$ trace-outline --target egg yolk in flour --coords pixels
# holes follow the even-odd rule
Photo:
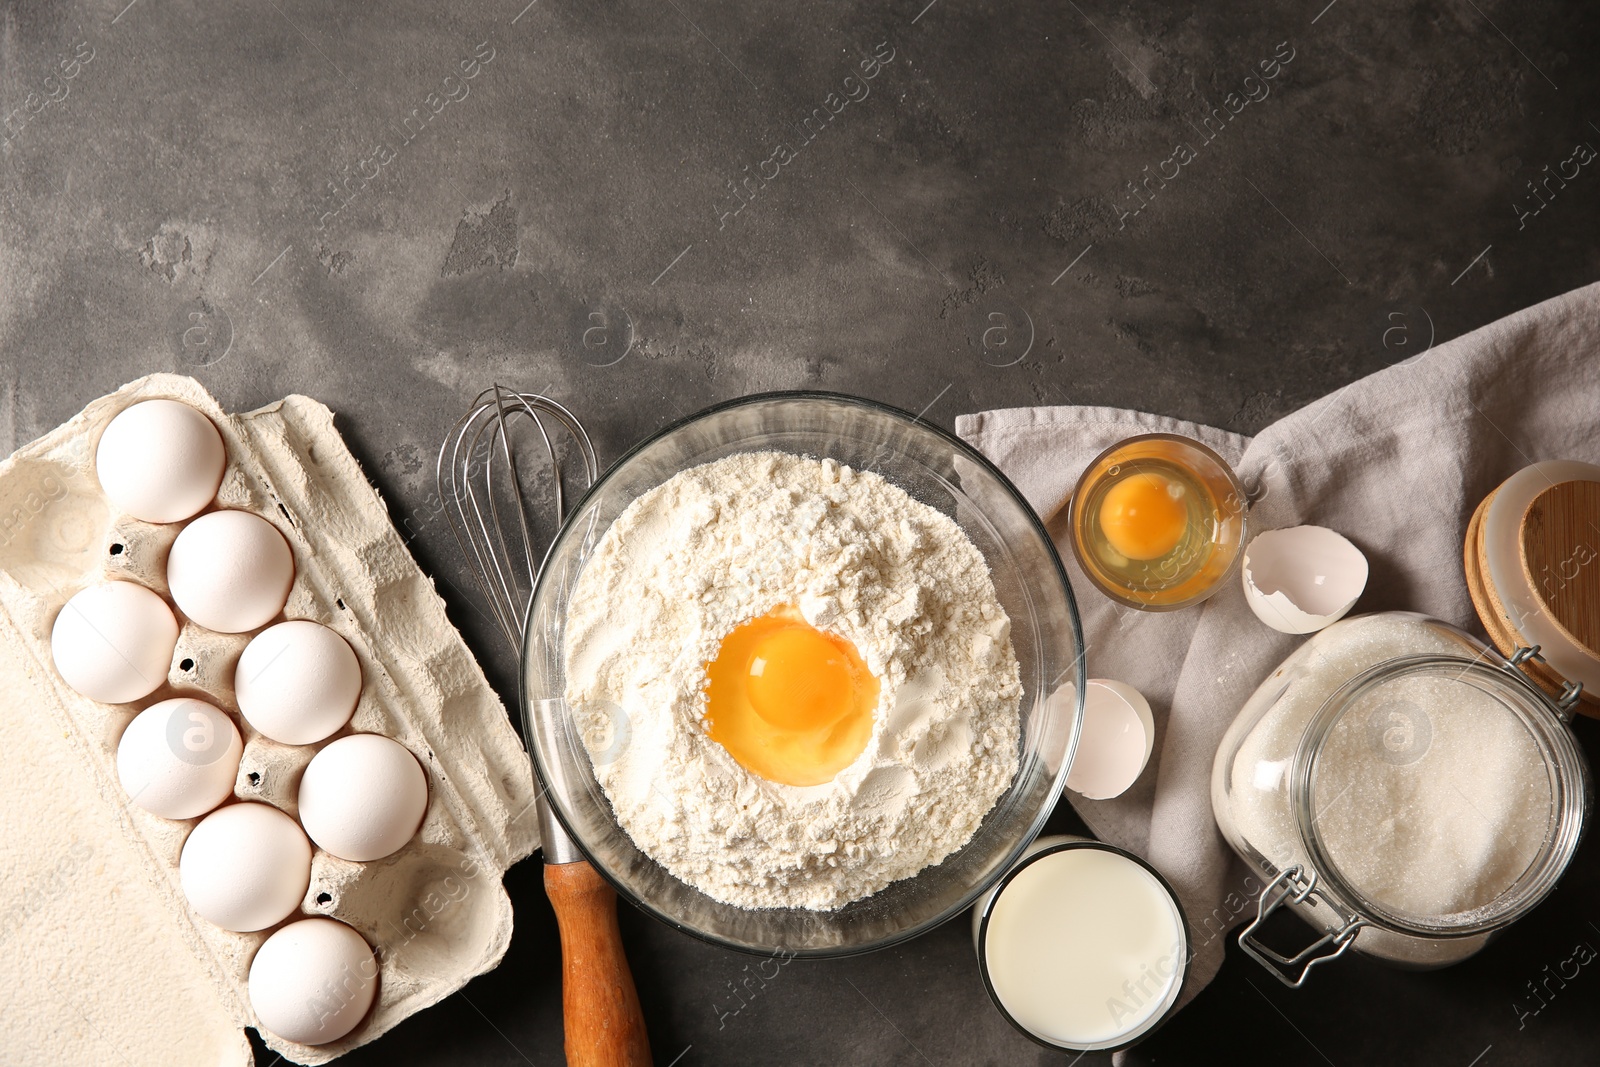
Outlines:
[[[1132,560],[1152,560],[1165,556],[1177,546],[1187,531],[1188,519],[1183,486],[1157,474],[1145,472],[1132,474],[1116,484],[1107,492],[1100,506],[1099,521],[1104,538],[1115,551]]]
[[[721,744],[743,767],[768,780],[800,787],[827,783],[861,754],[870,736],[880,687],[849,640],[814,629],[793,607],[781,607],[736,627],[724,637],[716,658],[708,666],[706,720],[711,738]]]

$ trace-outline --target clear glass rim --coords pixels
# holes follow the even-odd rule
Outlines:
[[[1402,656],[1381,662],[1349,680],[1326,700],[1305,729],[1294,755],[1291,776],[1296,821],[1305,851],[1321,880],[1318,885],[1377,926],[1396,933],[1439,939],[1479,936],[1511,925],[1545,900],[1569,865],[1581,838],[1591,800],[1591,785],[1586,761],[1557,706],[1525,676],[1491,652],[1476,659],[1442,654]],[[1458,677],[1473,676],[1502,697],[1508,713],[1517,715],[1539,746],[1551,776],[1552,828],[1540,853],[1499,898],[1466,914],[1477,916],[1469,920],[1428,922],[1398,913],[1361,893],[1341,871],[1322,842],[1313,804],[1317,761],[1327,737],[1348,708],[1368,690],[1404,675],[1444,669],[1454,671]]]
[[[1074,556],[1088,581],[1099,591],[1116,602],[1142,611],[1165,612],[1180,610],[1204,602],[1221,589],[1238,570],[1250,532],[1248,496],[1231,465],[1212,448],[1194,438],[1167,432],[1151,432],[1123,438],[1099,452],[1085,467],[1075,485],[1068,503],[1068,521],[1069,539]],[[1239,515],[1240,527],[1239,542],[1228,567],[1220,573],[1212,585],[1181,601],[1168,604],[1152,604],[1130,597],[1125,589],[1101,578],[1098,565],[1085,557],[1078,534],[1085,484],[1091,472],[1111,455],[1131,445],[1151,441],[1166,441],[1190,448],[1215,465],[1222,473],[1240,502]]]
[[[767,956],[779,951],[792,958],[839,958],[876,951],[910,941],[958,916],[1003,878],[1042,829],[1060,799],[1081,734],[1086,682],[1085,647],[1081,618],[1066,570],[1042,519],[1008,477],[986,456],[951,432],[899,408],[866,398],[820,390],[779,390],[746,395],[713,404],[671,422],[640,440],[617,457],[568,509],[568,519],[553,536],[544,559],[548,561],[582,515],[586,504],[617,477],[632,459],[666,437],[702,419],[737,408],[777,402],[816,401],[844,404],[884,414],[932,433],[991,476],[1020,509],[1048,555],[1066,602],[1073,635],[1075,710],[1061,764],[1053,774],[1047,794],[1027,826],[988,878],[957,898],[952,905],[922,921],[879,939],[855,945],[772,949],[752,946],[683,922],[668,911],[639,896],[592,855],[564,808],[561,794],[543,788],[552,777],[534,725],[527,686],[534,627],[526,625],[519,659],[518,690],[523,735],[546,805],[580,854],[623,899],[673,928],[712,945],[749,954]],[[528,604],[528,621],[550,578],[542,567]],[[1039,702],[1046,705],[1050,693],[1040,693]]]
[[[1075,839],[1053,843],[1022,859],[1004,873],[983,905],[976,941],[976,951],[981,979],[993,1004],[1016,1030],[1036,1043],[1056,1051],[1115,1052],[1137,1045],[1161,1027],[1176,1011],[1194,954],[1191,950],[1188,920],[1180,899],[1168,880],[1146,860],[1125,849],[1096,840]],[[1025,870],[1040,860],[1059,853],[1078,849],[1092,849],[1111,853],[1133,862],[1146,871],[1166,893],[1176,913],[1183,942],[1182,963],[1175,975],[1168,1001],[1163,1011],[1125,1041],[1106,1044],[1077,1045],[1053,1041],[1037,1034],[1016,1019],[1003,1003],[993,985],[986,953],[988,931],[993,910],[1008,885]]]

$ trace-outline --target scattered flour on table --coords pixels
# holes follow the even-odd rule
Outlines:
[[[564,653],[568,698],[597,774],[621,825],[639,848],[673,874],[716,899],[744,908],[791,907],[834,910],[940,861],[968,841],[1017,772],[1021,685],[1008,622],[981,554],[952,520],[875,474],[782,452],[743,453],[684,471],[635,500],[608,529],[578,579],[570,604]],[[803,787],[775,783],[749,772],[707,733],[704,724],[706,669],[729,630],[785,604],[796,606],[810,625],[850,640],[881,685],[872,734],[862,755],[826,784]]]

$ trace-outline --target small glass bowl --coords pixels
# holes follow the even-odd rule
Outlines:
[[[1193,439],[1174,434],[1154,433],[1127,438],[1105,450],[1088,465],[1076,485],[1069,506],[1069,525],[1074,553],[1087,578],[1106,596],[1129,607],[1150,611],[1171,611],[1201,603],[1215,593],[1237,568],[1247,536],[1247,496],[1230,466],[1213,450]],[[1097,509],[1092,505],[1109,482],[1123,476],[1130,465],[1142,470],[1153,464],[1178,469],[1204,493],[1210,535],[1195,546],[1181,547],[1165,558],[1150,561],[1139,575],[1120,571],[1103,556],[1094,536]]]

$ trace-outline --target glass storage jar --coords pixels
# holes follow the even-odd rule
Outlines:
[[[1240,935],[1241,947],[1288,986],[1299,987],[1312,966],[1353,950],[1400,966],[1438,968],[1469,957],[1549,894],[1577,847],[1591,800],[1590,772],[1566,724],[1578,694],[1571,688],[1557,700],[1545,695],[1518,668],[1537,648],[1506,657],[1460,629],[1420,614],[1387,612],[1342,620],[1307,640],[1257,688],[1223,738],[1212,772],[1212,801],[1217,822],[1228,842],[1265,881],[1254,920]],[[1288,957],[1266,947],[1256,935],[1266,917],[1287,904],[1322,936],[1302,952]]]

